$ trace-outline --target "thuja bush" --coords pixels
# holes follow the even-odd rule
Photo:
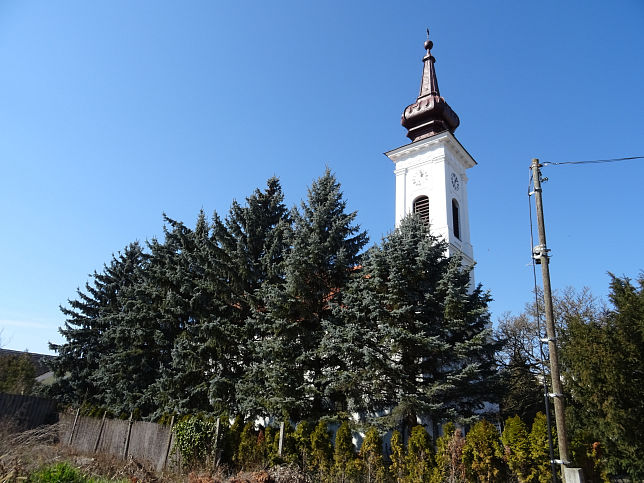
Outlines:
[[[486,420],[481,420],[474,425],[466,437],[462,456],[466,471],[466,476],[468,481],[477,481],[490,483],[506,481],[505,468],[505,464],[498,431],[496,427]]]
[[[552,480],[552,471],[550,461],[547,422],[546,417],[543,413],[539,412],[535,417],[529,436],[531,467],[530,482],[548,483]],[[552,428],[553,434],[553,449],[557,449],[557,444],[555,428]]]
[[[398,431],[394,431],[390,440],[391,450],[391,463],[389,468],[392,479],[397,482],[403,482],[406,476],[406,469],[405,450],[403,445],[401,433]]]
[[[265,440],[263,432],[261,434],[256,430],[252,421],[248,421],[244,427],[241,433],[240,441],[235,458],[235,463],[242,469],[253,469],[259,466],[263,460],[263,448]]]
[[[331,435],[327,429],[327,423],[321,420],[311,434],[311,450],[310,467],[315,471],[322,472],[326,472],[330,469],[333,456],[333,449],[331,443]]]
[[[361,446],[359,455],[362,462],[363,476],[365,483],[381,483],[385,481],[387,477],[383,455],[383,443],[382,438],[376,428],[371,427],[366,433]]]
[[[411,483],[421,483],[429,481],[434,465],[434,458],[431,438],[423,426],[418,425],[413,427],[407,445],[406,465],[407,481]]]
[[[526,426],[519,416],[515,416],[506,420],[504,429],[501,438],[504,448],[504,456],[510,471],[517,479],[519,483],[530,481],[529,478],[532,471],[532,463],[530,453],[530,444],[528,431]]]
[[[297,453],[297,458],[301,468],[306,470],[311,464],[312,447],[311,445],[312,425],[307,421],[301,421],[296,427],[293,437],[294,442]]]
[[[349,481],[355,481],[359,478],[360,470],[360,461],[356,457],[356,451],[353,443],[351,430],[347,421],[344,421],[338,429],[335,436],[333,473],[337,482],[342,483]]]

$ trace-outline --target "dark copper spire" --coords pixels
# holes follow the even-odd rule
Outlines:
[[[427,52],[423,59],[424,64],[420,92],[416,102],[405,109],[402,115],[401,123],[408,131],[407,137],[414,142],[448,130],[453,133],[460,123],[457,115],[440,95],[434,64],[436,59],[430,54],[434,43],[429,38],[429,28],[424,46]]]

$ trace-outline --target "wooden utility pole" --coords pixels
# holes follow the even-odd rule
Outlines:
[[[549,257],[546,239],[542,200],[541,177],[539,160],[534,158],[531,165],[533,179],[538,228],[539,244],[534,249],[533,256],[541,266],[542,272],[546,325],[546,331],[548,344],[551,375],[551,386],[554,392],[549,395],[553,398],[560,462],[562,469],[562,476],[565,472],[565,467],[570,466],[571,462],[569,457],[567,436],[565,424],[563,390],[560,377],[554,320],[549,269]]]

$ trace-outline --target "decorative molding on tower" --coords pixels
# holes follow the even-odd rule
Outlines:
[[[415,142],[445,131],[453,133],[459,125],[460,121],[457,115],[440,95],[437,78],[434,65],[436,61],[431,52],[434,43],[429,39],[429,28],[427,34],[427,39],[424,44],[426,54],[423,58],[423,73],[421,83],[420,92],[416,102],[406,107],[402,115],[401,123],[408,131],[407,137]]]

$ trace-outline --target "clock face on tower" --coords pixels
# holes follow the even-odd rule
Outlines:
[[[452,186],[455,191],[458,191],[460,187],[460,183],[459,178],[455,173],[452,173],[451,176],[451,182]]]

